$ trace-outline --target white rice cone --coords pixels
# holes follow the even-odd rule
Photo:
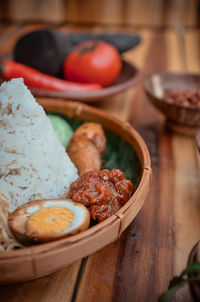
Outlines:
[[[70,185],[78,176],[77,170],[71,161],[59,140],[51,124],[42,107],[37,103],[29,90],[24,84],[22,79],[14,79],[9,82],[4,82],[0,87],[0,193],[8,199],[11,204],[10,208],[13,210],[19,206],[31,200],[54,198],[61,198],[65,197],[69,190]]]

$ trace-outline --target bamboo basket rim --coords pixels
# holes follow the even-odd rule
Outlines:
[[[75,235],[65,238],[33,246],[24,247],[23,249],[1,252],[0,255],[0,261],[3,260],[18,258],[28,255],[34,256],[48,252],[54,253],[61,249],[66,249],[66,246],[75,244],[87,239],[92,236],[100,232],[107,227],[108,227],[119,219],[121,225],[118,237],[120,236],[123,223],[123,216],[127,211],[133,204],[137,200],[141,193],[143,186],[148,183],[150,178],[152,174],[150,157],[149,152],[145,143],[142,137],[138,134],[136,130],[132,128],[130,124],[122,121],[112,116],[106,112],[101,109],[97,109],[85,104],[72,101],[60,100],[56,99],[56,103],[57,113],[59,113],[59,107],[69,107],[74,110],[74,118],[78,119],[83,112],[89,110],[92,114],[97,115],[112,121],[117,124],[122,128],[122,133],[124,131],[128,131],[130,135],[134,139],[138,146],[142,155],[140,159],[140,162],[142,170],[140,181],[135,191],[132,196],[126,204],[117,212],[113,215],[102,222],[90,228],[85,231]],[[52,102],[48,99],[40,98],[39,102],[44,108]],[[134,150],[136,153],[139,159],[136,149]]]

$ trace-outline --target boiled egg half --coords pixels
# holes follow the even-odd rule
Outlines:
[[[35,243],[39,243],[46,242],[63,238],[73,235],[85,230],[89,227],[90,219],[90,215],[86,207],[79,203],[73,201],[69,199],[53,199],[51,200],[46,200],[32,201],[25,204],[19,207],[13,212],[9,216],[8,221],[8,225],[11,231],[16,238],[22,243],[26,245],[30,245]]]

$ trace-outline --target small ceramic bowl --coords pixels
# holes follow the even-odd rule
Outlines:
[[[194,262],[200,262],[200,241],[198,241],[196,245],[193,248],[189,256],[188,263],[188,265],[190,265]],[[189,283],[190,289],[194,302],[200,301],[200,282],[198,281],[193,281]]]
[[[167,124],[173,131],[188,135],[195,135],[200,128],[200,108],[190,107],[185,107],[181,105],[168,103],[163,98],[165,90],[178,88],[183,90],[190,89],[195,89],[200,88],[200,74],[184,73],[178,73],[164,72],[154,74],[145,79],[144,84],[145,90],[151,101],[155,106],[159,110],[166,116],[167,120]]]

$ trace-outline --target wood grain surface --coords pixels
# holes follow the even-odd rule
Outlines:
[[[158,26],[173,25],[177,26],[181,25],[190,26],[199,25],[199,16],[198,14],[199,0],[180,0],[182,1],[174,0],[167,1],[165,0],[85,0],[83,1],[77,0],[12,0],[0,0],[0,20],[7,21],[23,22],[26,21],[37,21],[50,22],[56,24],[60,24],[65,22],[85,25],[86,24],[91,24],[114,25],[119,24],[123,26],[142,26],[146,25],[151,26]]]
[[[200,238],[200,158],[193,138],[170,133],[166,128],[164,117],[150,103],[145,95],[142,83],[135,88],[132,88],[114,97],[98,102],[96,106],[106,110],[124,121],[130,121],[146,141],[151,155],[153,174],[152,189],[143,208],[134,221],[122,235],[120,239],[83,260],[78,262],[59,272],[32,282],[16,285],[0,287],[0,302],[19,302],[23,301],[32,302],[86,302],[109,302],[152,302],[157,301],[159,295],[168,288],[170,279],[181,272],[186,266],[189,253],[193,246]],[[200,43],[200,30],[191,28],[182,30],[175,28],[161,29],[142,27],[136,31],[141,35],[143,41],[140,46],[124,54],[125,59],[135,63],[142,69],[144,77],[150,73],[167,70],[174,71],[193,71],[200,72],[200,55],[199,51]],[[20,24],[0,27],[0,53],[11,50],[17,38],[23,33],[34,27]],[[191,302],[190,290],[186,287],[176,295],[175,302]],[[62,26],[62,31],[85,29],[72,26]],[[108,31],[117,30],[123,30],[123,28],[114,25],[108,27]],[[129,32],[136,32],[135,27],[130,27]],[[97,26],[94,31],[105,28]]]

